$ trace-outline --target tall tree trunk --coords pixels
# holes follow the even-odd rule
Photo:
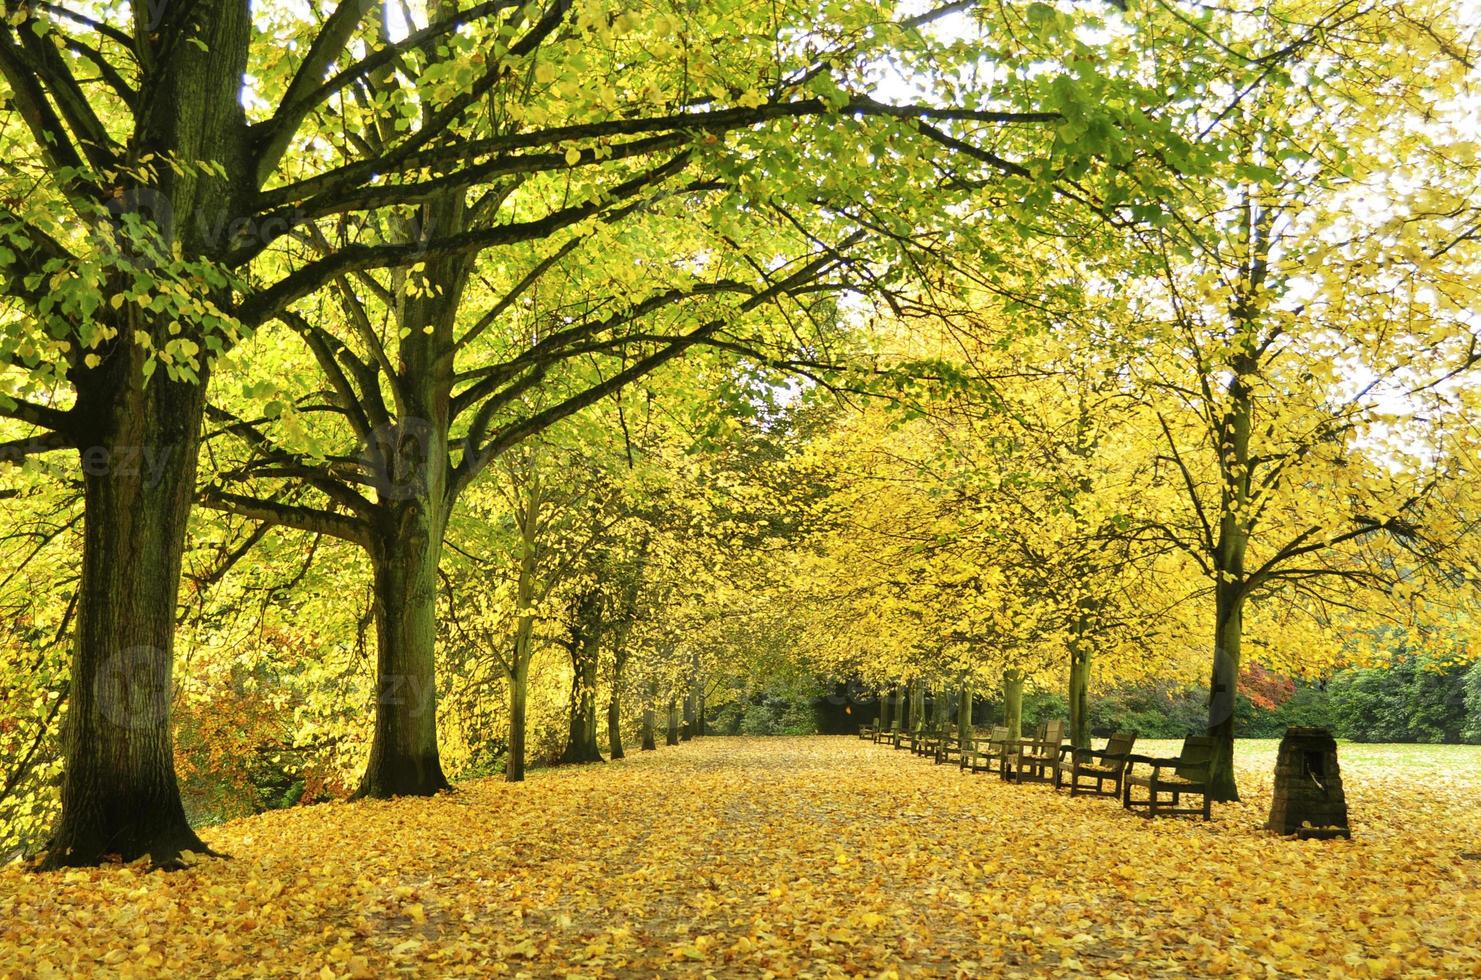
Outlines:
[[[911,728],[913,732],[918,733],[923,729],[926,723],[925,686],[923,681],[918,680],[912,684],[911,711]]]
[[[1019,670],[1008,670],[1003,675],[1003,703],[1004,715],[1002,724],[1008,728],[1010,739],[1015,740],[1022,738],[1022,703],[1024,684],[1024,676]]]
[[[450,788],[441,768],[437,742],[437,699],[435,669],[438,569],[450,507],[450,402],[453,379],[451,349],[458,310],[472,261],[466,254],[429,258],[422,273],[435,288],[412,291],[401,300],[397,416],[368,434],[364,454],[376,492],[369,547],[374,576],[378,641],[376,726],[369,764],[357,794],[380,798],[407,795],[429,795]],[[419,228],[408,237],[456,234],[466,229],[464,191],[456,190],[430,196],[420,207]]]
[[[936,693],[933,705],[933,724],[938,732],[944,732],[949,720],[951,708],[949,694],[945,688],[941,688]]]
[[[597,743],[597,688],[599,675],[601,611],[601,596],[593,590],[579,597],[568,647],[572,662],[573,674],[570,707],[568,740],[561,759],[563,763],[604,762]]]
[[[973,694],[970,685],[964,683],[961,689],[957,717],[958,737],[961,745],[965,746],[972,733],[972,712]]]
[[[1242,631],[1242,602],[1237,596],[1237,583],[1229,583],[1230,589],[1221,584],[1216,593],[1216,621],[1214,661],[1210,685],[1209,718],[1208,733],[1216,739],[1210,774],[1212,799],[1235,802],[1239,797],[1233,768],[1236,694],[1240,668]]]
[[[611,692],[607,709],[607,722],[609,746],[609,754],[612,759],[620,759],[625,757],[621,734],[621,718],[620,697],[616,678],[614,678],[614,686]]]
[[[61,811],[42,861],[43,867],[91,865],[113,854],[129,860],[148,855],[157,866],[176,865],[181,852],[207,850],[187,822],[174,769],[171,718],[174,625],[185,532],[192,502],[209,364],[204,327],[187,319],[153,315],[132,302],[117,308],[106,302],[93,314],[116,331],[93,351],[98,363],[76,362],[67,373],[77,392],[64,434],[80,454],[83,490],[83,548],[65,729]],[[138,220],[108,246],[146,268],[154,261],[134,235],[146,228],[156,255],[212,261],[232,247],[225,230],[258,189],[239,92],[253,28],[247,0],[205,0],[195,4],[133,10],[142,97],[138,102],[121,172],[99,178],[117,186],[119,210]],[[194,382],[172,380],[166,368],[145,379],[154,351],[177,339],[195,341],[201,358]],[[137,284],[131,273],[97,284],[114,301]],[[229,311],[230,295],[202,285],[200,296]],[[149,158],[183,166],[136,166]]]
[[[609,750],[612,759],[625,758],[621,733],[621,696],[624,671],[629,655],[628,636],[637,614],[637,599],[642,585],[650,539],[646,531],[636,551],[632,569],[622,590],[620,602],[616,610],[612,647],[613,653],[612,679],[607,714]]]
[[[510,716],[509,743],[505,769],[505,781],[514,782],[523,781],[526,774],[527,703],[529,663],[527,656],[524,660],[516,659],[513,664],[514,669],[510,676]]]
[[[113,854],[129,861],[147,854],[156,864],[171,865],[182,851],[206,851],[186,819],[174,770],[171,719],[174,620],[184,538],[193,492],[203,401],[202,387],[155,378],[146,387],[133,364],[114,365],[117,376],[115,396],[105,403],[87,405],[86,449],[82,452],[84,498],[83,547],[75,640],[64,743],[66,762],[61,792],[62,811],[44,859],[47,867],[92,865]]]
[[[1212,559],[1215,582],[1215,627],[1213,665],[1210,682],[1208,733],[1214,737],[1215,747],[1211,762],[1209,795],[1213,800],[1229,802],[1239,800],[1234,765],[1236,699],[1241,657],[1243,606],[1252,584],[1247,578],[1245,566],[1247,548],[1254,530],[1252,438],[1255,408],[1253,386],[1261,371],[1262,344],[1260,322],[1266,299],[1265,289],[1272,227],[1276,212],[1263,207],[1249,194],[1244,198],[1242,238],[1247,253],[1241,257],[1242,287],[1236,293],[1231,310],[1237,343],[1228,361],[1225,410],[1216,427],[1221,494],[1217,538]]]
[[[524,781],[527,764],[527,699],[529,674],[533,648],[534,616],[529,612],[534,604],[539,568],[539,551],[540,511],[544,496],[537,460],[531,452],[528,476],[523,486],[522,504],[514,513],[520,533],[520,564],[516,588],[517,618],[514,646],[508,663],[510,688],[510,734],[508,755],[505,768],[506,782]]]
[[[437,739],[435,653],[437,626],[436,591],[444,522],[424,501],[412,499],[383,507],[371,547],[378,648],[375,728],[369,763],[357,793],[360,797],[385,798],[407,795],[430,795],[450,787],[441,769]]]
[[[655,731],[655,702],[657,695],[657,686],[656,681],[650,681],[644,704],[641,732],[641,751],[648,751],[656,750]]]
[[[1069,722],[1071,745],[1082,748],[1089,748],[1091,738],[1088,703],[1088,695],[1090,650],[1088,644],[1078,637],[1070,643],[1070,666],[1068,684]]]
[[[675,747],[680,744],[680,732],[679,709],[676,699],[670,697],[667,709],[666,744]]]
[[[1247,587],[1245,561],[1250,532],[1250,447],[1253,407],[1248,378],[1258,370],[1257,358],[1246,349],[1230,359],[1234,374],[1228,385],[1229,407],[1220,425],[1220,461],[1222,480],[1221,514],[1213,565],[1216,573],[1214,655],[1210,683],[1208,733],[1216,739],[1210,773],[1210,798],[1219,801],[1237,801],[1239,797],[1234,771],[1235,707],[1241,656],[1243,606]]]
[[[683,720],[684,724],[681,730],[681,738],[686,741],[692,738],[695,732],[696,716],[695,692],[692,684],[686,693],[683,705]]]
[[[706,699],[702,681],[697,684],[696,736],[703,736],[707,734],[707,723],[706,719],[707,711]]]

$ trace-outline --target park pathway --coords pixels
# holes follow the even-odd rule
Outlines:
[[[524,785],[478,780],[438,799],[331,804],[263,815],[206,830],[208,843],[233,855],[170,876],[119,867],[48,877],[0,871],[0,976],[448,976],[777,976],[1184,975],[1475,975],[1481,972],[1481,863],[1457,860],[1455,843],[1481,824],[1481,785],[1472,768],[1461,783],[1430,789],[1359,773],[1348,776],[1358,836],[1352,843],[1299,844],[1259,832],[1268,781],[1246,772],[1252,802],[1218,809],[1215,822],[1141,820],[1106,800],[1071,799],[1044,786],[1011,786],[850,738],[706,738],[614,763],[536,772]]]

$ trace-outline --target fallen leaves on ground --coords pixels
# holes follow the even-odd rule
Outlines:
[[[1355,840],[1299,843],[1259,830],[1268,809],[1274,743],[1241,746],[1244,804],[1216,807],[1214,822],[1133,817],[1110,800],[1072,799],[1045,786],[1013,786],[850,738],[738,739],[710,737],[612,764],[541,772],[522,785],[479,780],[437,799],[331,804],[267,814],[208,829],[207,843],[234,856],[167,875],[124,866],[37,876],[13,866],[0,872],[0,976],[298,976],[319,978],[506,974],[575,977],[832,975],[971,976],[986,975],[1481,975],[1481,862],[1459,856],[1481,850],[1481,749],[1436,746],[1435,754],[1341,751]]]

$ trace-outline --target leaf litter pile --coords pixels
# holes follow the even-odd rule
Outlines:
[[[1481,861],[1461,856],[1481,851],[1481,751],[1459,747],[1390,752],[1342,747],[1354,841],[1298,842],[1260,831],[1269,803],[1273,743],[1241,743],[1243,804],[1216,806],[1214,822],[1133,817],[1111,800],[1072,799],[1045,786],[1013,786],[850,738],[708,738],[611,764],[539,772],[523,785],[482,779],[438,798],[332,804],[275,812],[206,829],[206,842],[233,857],[166,874],[127,865],[39,876],[12,865],[0,872],[0,976],[238,976],[377,977],[389,975],[719,976],[1254,975],[1481,975]]]

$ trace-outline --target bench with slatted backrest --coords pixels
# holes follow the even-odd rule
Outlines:
[[[1212,737],[1204,735],[1186,737],[1177,759],[1155,758],[1133,754],[1127,756],[1127,768],[1123,778],[1122,803],[1126,809],[1145,808],[1147,817],[1170,815],[1202,815],[1205,820],[1211,819],[1211,802],[1208,793],[1214,742]],[[1202,796],[1201,808],[1180,807],[1181,797],[1190,795]],[[1147,791],[1144,799],[1136,800],[1134,790],[1137,786]],[[1139,771],[1137,767],[1146,767],[1147,771]]]
[[[963,748],[960,758],[960,770],[974,773],[990,771],[995,768],[1000,768],[1010,746],[1009,730],[1007,726],[994,726],[988,736],[972,738],[969,745]]]
[[[1120,797],[1128,758],[1137,738],[1135,732],[1116,732],[1109,739],[1104,749],[1076,748],[1067,749],[1056,764],[1054,772],[1054,786],[1057,791],[1067,782],[1072,797],[1081,794]]]
[[[872,740],[879,729],[881,719],[877,718],[872,722],[859,726],[858,737],[862,740]]]
[[[934,764],[961,760],[963,745],[958,729],[952,728],[937,741],[933,757]],[[970,746],[974,739],[973,734],[969,733],[966,744]]]
[[[1002,778],[1021,783],[1025,781],[1050,781],[1054,767],[1061,757],[1066,725],[1062,720],[1054,720],[1043,723],[1040,734],[1037,738],[1021,740],[1008,754],[1002,769]]]
[[[892,743],[899,730],[899,722],[893,722],[889,729],[876,729],[873,736],[873,741],[877,744],[884,742],[890,742]]]
[[[910,739],[910,751],[916,755],[933,755],[941,735],[940,731],[932,725],[926,725],[913,732]]]

